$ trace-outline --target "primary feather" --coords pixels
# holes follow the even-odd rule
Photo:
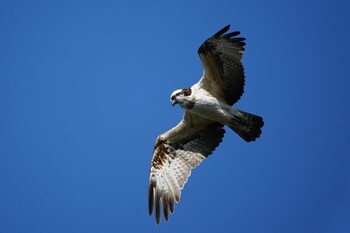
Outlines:
[[[173,214],[175,203],[179,202],[182,190],[190,175],[192,170],[211,154],[222,141],[225,131],[223,127],[227,125],[246,141],[253,141],[260,136],[262,127],[264,123],[262,117],[236,109],[232,105],[238,101],[244,92],[244,71],[242,63],[242,54],[244,50],[245,38],[235,37],[241,33],[237,32],[226,33],[230,26],[228,25],[209,38],[199,47],[198,51],[203,67],[203,75],[199,81],[191,87],[174,91],[170,98],[172,105],[179,104],[185,111],[183,118],[178,125],[157,137],[151,162],[148,192],[148,203],[150,216],[155,210],[156,224],[160,224],[162,211],[166,222],[169,218],[169,212]]]

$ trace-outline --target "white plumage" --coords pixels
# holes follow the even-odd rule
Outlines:
[[[239,32],[226,33],[229,28],[229,24],[208,39],[199,47],[198,52],[203,65],[203,75],[199,81],[190,88],[176,90],[172,93],[170,100],[172,105],[179,104],[185,111],[183,118],[178,125],[157,137],[151,163],[148,196],[149,214],[155,209],[156,223],[160,224],[161,212],[163,212],[165,220],[169,220],[169,212],[173,213],[175,203],[179,202],[182,190],[190,175],[192,170],[214,151],[221,142],[225,132],[224,125],[228,126],[247,142],[254,141],[260,136],[264,120],[259,116],[236,109],[231,106],[239,100],[244,91],[244,70],[241,62],[245,38],[237,37]]]

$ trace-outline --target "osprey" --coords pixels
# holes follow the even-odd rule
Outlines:
[[[203,75],[199,81],[190,88],[176,90],[171,95],[170,100],[172,105],[178,104],[184,109],[184,115],[181,121],[172,129],[158,136],[155,143],[154,150],[151,162],[148,192],[148,200],[149,212],[151,216],[154,208],[157,226],[160,222],[161,208],[167,222],[169,218],[169,212],[174,213],[174,203],[179,203],[181,192],[193,169],[212,153],[221,142],[225,132],[224,128],[225,124],[247,142],[254,141],[260,136],[262,127],[264,123],[262,117],[236,109],[232,105],[238,101],[244,92],[244,71],[242,63],[242,54],[244,50],[245,38],[235,37],[241,33],[237,31],[225,34],[231,25],[228,25],[206,40],[197,50],[203,65]]]

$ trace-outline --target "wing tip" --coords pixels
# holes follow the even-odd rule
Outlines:
[[[166,199],[168,198],[164,195],[162,197],[162,203],[164,218],[167,223],[169,219],[169,205]]]
[[[213,38],[218,38],[228,31],[230,27],[230,24],[227,25],[220,30],[211,37]]]
[[[156,190],[155,205],[155,212],[156,224],[159,225],[160,223],[161,216],[160,209],[160,202],[159,191]]]
[[[245,50],[244,47],[246,44],[244,41],[247,39],[243,37],[235,37],[239,35],[240,35],[240,31],[228,32],[230,33],[225,34],[230,28],[230,24],[228,24],[212,36],[205,41],[198,49],[197,53],[201,56],[203,53],[204,55],[215,49],[217,45],[214,41],[218,39],[223,39],[228,41],[231,43],[236,45],[241,52]]]
[[[153,176],[151,176],[149,181],[148,194],[148,203],[149,215],[151,216],[153,212],[155,197],[155,192],[156,182],[153,178]]]

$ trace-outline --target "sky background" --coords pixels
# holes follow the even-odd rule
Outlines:
[[[0,6],[0,232],[9,233],[171,232],[306,233],[350,233],[350,146],[349,139],[350,99],[349,95],[350,79],[350,0],[242,1],[205,0],[197,1],[20,1],[1,0]],[[248,41],[243,59],[246,73],[246,92],[236,107],[263,116],[265,124],[261,138],[253,143],[246,143],[228,129],[221,146],[193,172],[182,194],[182,198],[169,222],[156,227],[154,216],[148,217],[147,194],[150,161],[156,137],[178,123],[183,114],[180,107],[171,107],[169,97],[175,89],[188,87],[199,80],[203,70],[196,50],[203,41],[227,24],[231,24],[231,31],[239,30]]]

